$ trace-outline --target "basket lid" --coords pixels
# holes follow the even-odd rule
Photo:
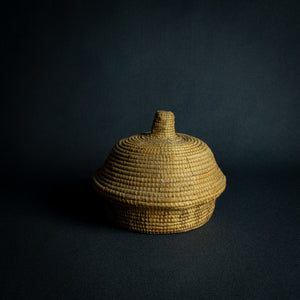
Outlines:
[[[175,118],[173,113],[169,111],[157,111],[153,123],[151,132],[137,134],[119,141],[112,149],[103,166],[94,173],[93,182],[97,190],[105,196],[115,201],[129,204],[156,207],[180,207],[205,203],[217,198],[223,191],[226,185],[226,178],[218,166],[211,150],[202,140],[182,133],[175,133]]]

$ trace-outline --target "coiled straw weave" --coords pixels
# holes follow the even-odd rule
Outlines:
[[[211,150],[204,142],[197,138],[184,134],[175,132],[175,118],[173,113],[169,111],[157,111],[153,123],[151,132],[139,134],[121,140],[113,147],[102,168],[96,171],[93,177],[93,184],[95,188],[107,201],[115,221],[126,228],[145,233],[158,234],[184,232],[200,227],[210,219],[214,210],[216,198],[224,191],[226,184],[226,178],[218,166]]]

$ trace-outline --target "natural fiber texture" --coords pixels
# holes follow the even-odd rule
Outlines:
[[[167,111],[157,111],[153,124],[151,132],[138,134],[122,140],[115,145],[102,168],[96,171],[93,178],[94,187],[106,199],[112,212],[114,220],[124,227],[141,232],[156,234],[183,232],[200,227],[210,219],[215,207],[215,200],[224,191],[226,184],[226,178],[219,168],[209,147],[200,139],[184,134],[175,132],[174,113]]]

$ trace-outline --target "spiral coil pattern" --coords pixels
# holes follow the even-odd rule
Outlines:
[[[226,184],[226,178],[218,166],[211,150],[204,142],[197,138],[184,134],[175,132],[174,119],[174,113],[165,111],[158,111],[155,116],[151,132],[139,134],[121,140],[113,147],[102,168],[96,171],[93,178],[93,184],[97,191],[107,199],[115,220],[121,225],[130,229],[147,233],[171,233],[187,231],[201,226],[209,220],[214,210],[216,198],[224,191]]]

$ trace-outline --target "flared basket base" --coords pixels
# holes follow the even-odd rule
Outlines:
[[[211,218],[215,207],[215,200],[210,201],[210,202],[203,204],[185,208],[158,208],[127,205],[128,204],[118,204],[110,202],[108,208],[110,212],[112,219],[121,226],[134,231],[150,234],[167,234],[184,232],[192,230],[202,226]]]

